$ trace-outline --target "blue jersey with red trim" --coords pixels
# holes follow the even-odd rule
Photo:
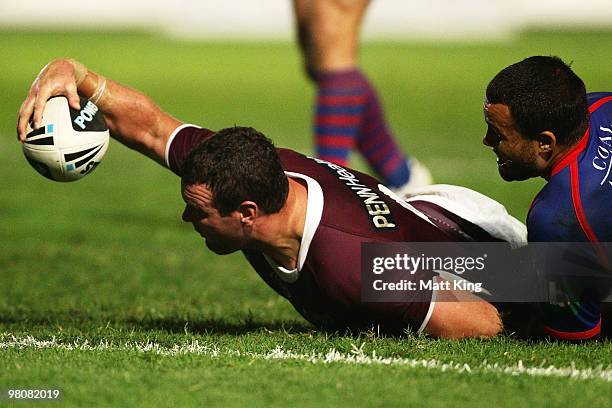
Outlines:
[[[612,241],[612,218],[610,214],[610,203],[612,203],[612,174],[611,170],[612,150],[612,93],[592,93],[587,96],[590,107],[590,126],[580,142],[567,153],[553,169],[548,183],[535,198],[527,218],[529,241],[536,242],[592,242],[596,241],[607,242]]]
[[[589,127],[580,141],[562,157],[552,170],[549,182],[535,198],[527,218],[528,238],[530,242],[612,242],[612,218],[610,214],[610,204],[612,199],[612,93],[600,92],[587,94],[590,116]],[[546,306],[545,320],[547,332],[559,338],[575,340],[592,337],[598,334],[601,323],[598,301],[592,300],[588,296],[573,301],[568,307]]]

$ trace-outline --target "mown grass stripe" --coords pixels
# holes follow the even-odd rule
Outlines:
[[[94,344],[87,340],[70,342],[60,342],[53,338],[49,340],[37,339],[31,336],[17,337],[9,333],[1,333],[0,338],[0,349],[50,349],[88,351],[120,351],[150,353],[163,356],[198,355],[214,358],[225,357],[244,357],[256,360],[283,360],[307,362],[313,364],[337,364],[404,366],[419,369],[425,369],[468,374],[494,374],[516,376],[551,377],[581,380],[601,380],[612,383],[612,367],[576,368],[573,364],[565,367],[545,366],[525,366],[520,359],[515,365],[503,365],[496,363],[483,362],[475,367],[464,363],[451,361],[445,362],[433,359],[414,359],[378,356],[375,351],[367,355],[362,348],[354,345],[351,352],[343,353],[331,348],[327,353],[314,352],[308,353],[300,353],[285,349],[279,345],[266,352],[256,352],[235,350],[202,343],[197,340],[169,347],[153,342],[127,342],[119,344],[104,341]]]

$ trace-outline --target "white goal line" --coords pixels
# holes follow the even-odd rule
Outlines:
[[[53,338],[49,340],[37,339],[31,336],[20,337],[7,333],[0,333],[0,349],[48,349],[84,351],[122,351],[148,353],[164,356],[199,355],[213,358],[230,357],[242,357],[257,360],[283,360],[307,362],[313,364],[341,364],[403,366],[418,369],[426,369],[447,372],[475,374],[494,374],[516,376],[551,377],[581,380],[601,380],[612,383],[612,368],[600,366],[593,368],[576,368],[574,364],[565,367],[545,366],[526,366],[520,359],[515,365],[504,365],[485,361],[476,365],[458,362],[445,362],[433,359],[415,359],[379,356],[374,352],[365,354],[363,344],[358,348],[355,344],[350,352],[343,353],[331,348],[327,353],[315,352],[301,353],[286,349],[279,345],[265,352],[240,351],[203,343],[197,340],[171,346],[165,346],[151,341],[115,343],[104,341],[92,343],[87,340],[78,340],[71,342],[60,342]]]

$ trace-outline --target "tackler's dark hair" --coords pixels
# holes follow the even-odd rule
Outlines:
[[[588,110],[585,86],[583,82],[572,70],[569,65],[563,62],[560,58],[552,56],[532,56],[507,67],[497,74],[489,84],[486,91],[487,102],[493,104],[500,103],[508,106],[517,128],[525,137],[533,138],[543,131],[552,131],[560,144],[573,145],[580,139],[588,125]]]

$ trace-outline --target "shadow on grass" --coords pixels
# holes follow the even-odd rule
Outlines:
[[[293,321],[266,321],[250,318],[232,320],[215,318],[194,319],[185,319],[173,317],[157,318],[147,318],[141,319],[128,319],[116,322],[145,330],[157,330],[173,333],[209,334],[242,335],[251,333],[272,332],[291,334],[309,333],[315,331],[315,327],[304,323]]]
[[[377,330],[370,328],[361,329],[357,328],[325,328],[312,325],[305,321],[280,320],[264,321],[249,316],[243,319],[231,320],[213,318],[198,320],[188,320],[177,318],[160,318],[128,319],[121,322],[145,330],[158,330],[170,333],[212,334],[231,335],[236,336],[253,333],[284,334],[322,334],[328,337],[346,337],[351,338],[376,337],[383,337],[396,338],[405,337],[407,333],[403,330]]]
[[[84,311],[63,311],[46,315],[30,311],[26,313],[15,313],[3,314],[0,310],[0,332],[30,332],[34,330],[41,330],[51,333],[91,334],[111,331],[116,332],[161,332],[171,334],[220,335],[238,336],[251,334],[290,335],[299,334],[312,335],[316,333],[329,337],[347,337],[351,338],[376,337],[390,337],[394,338],[405,337],[406,333],[370,330],[320,328],[312,325],[305,321],[287,320],[266,320],[255,318],[250,315],[227,318],[205,317],[195,319],[176,316],[126,316],[122,317],[104,314],[91,314]]]
[[[94,315],[81,311],[61,311],[63,312],[46,315],[42,315],[35,313],[18,313],[0,314],[0,331],[39,329],[44,328],[48,330],[69,331],[73,330],[82,331],[88,331],[94,329],[105,329],[133,331],[160,331],[168,333],[212,334],[231,335],[237,336],[252,333],[275,333],[290,334],[311,333],[318,330],[307,322],[270,320],[260,320],[249,316],[224,319],[220,318],[205,318],[193,319],[174,316],[158,317],[144,316],[140,317],[130,316],[122,317],[107,315]]]
[[[222,335],[238,336],[250,334],[312,334],[317,333],[332,336],[360,338],[364,336],[369,337],[405,337],[408,333],[377,332],[373,330],[354,330],[322,329],[309,324],[305,321],[285,320],[264,320],[256,318],[250,315],[227,318],[204,317],[195,319],[176,316],[129,316],[121,317],[103,314],[98,315],[80,311],[64,311],[44,316],[34,312],[0,314],[0,332],[23,331],[28,332],[34,329],[42,329],[52,332],[76,332],[107,331],[105,330],[136,332],[158,331],[173,334]],[[540,334],[532,333],[525,335],[521,335],[520,331],[506,330],[506,334],[500,337],[511,340],[528,343],[550,342],[549,338]],[[605,318],[600,339],[611,339],[612,325],[610,320]]]

